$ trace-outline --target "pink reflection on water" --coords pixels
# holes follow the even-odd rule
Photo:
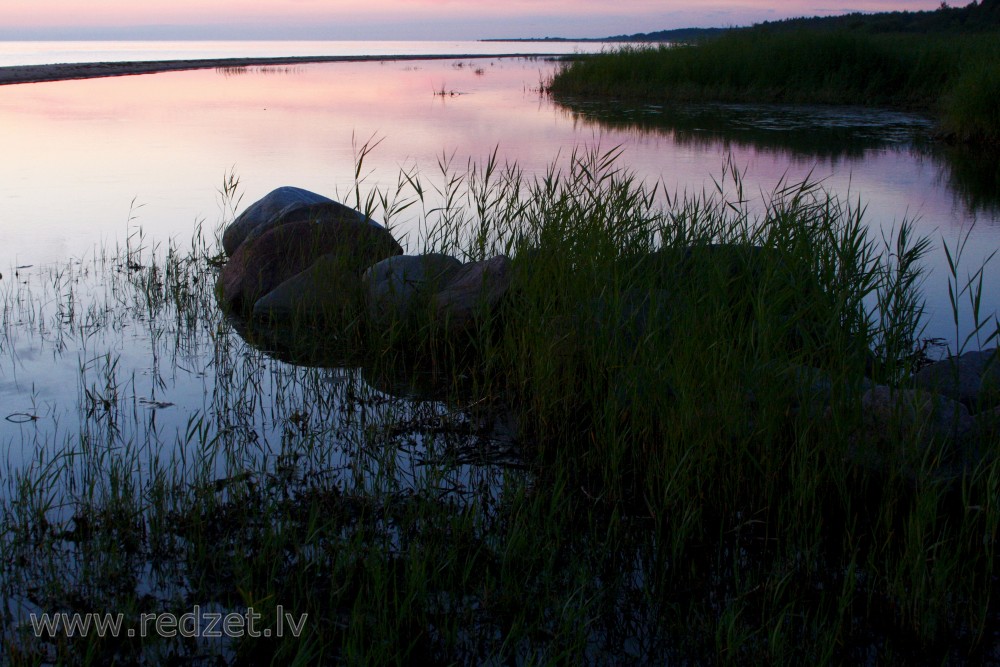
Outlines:
[[[564,160],[577,148],[623,146],[622,163],[647,180],[661,180],[668,191],[694,193],[711,187],[727,156],[747,170],[746,193],[770,192],[782,179],[793,182],[811,174],[837,195],[863,201],[870,225],[889,228],[907,217],[918,219],[918,232],[951,241],[974,217],[956,199],[941,175],[940,165],[901,144],[868,150],[861,156],[812,157],[730,140],[680,141],[669,133],[611,129],[583,122],[536,92],[556,66],[545,60],[485,60],[315,64],[290,68],[179,72],[145,76],[0,87],[0,126],[4,134],[4,158],[0,163],[0,272],[12,264],[59,262],[123,240],[136,225],[161,244],[174,237],[185,245],[199,219],[211,230],[219,215],[217,188],[230,168],[240,176],[246,205],[279,185],[295,185],[350,201],[355,172],[352,141],[359,144],[373,137],[383,141],[364,163],[365,186],[394,190],[400,169],[417,169],[426,182],[440,185],[439,160],[460,172],[497,149],[501,161],[517,162],[529,175],[542,173],[557,157]],[[1000,243],[997,214],[980,213],[968,260],[973,267]],[[943,254],[937,249],[929,261],[928,296],[938,312],[947,301]],[[416,250],[420,211],[415,206],[396,221],[398,233]]]

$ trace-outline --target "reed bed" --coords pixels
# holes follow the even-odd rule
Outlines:
[[[1000,69],[1000,43],[995,34],[884,35],[817,30],[775,31],[759,28],[728,31],[721,36],[691,45],[625,48],[614,52],[574,59],[556,74],[547,87],[556,97],[568,99],[607,96],[623,99],[668,102],[746,102],[865,105],[926,110],[938,117],[941,133],[958,141],[1000,141],[998,73]]]
[[[212,292],[218,243],[197,232],[190,248],[159,251],[142,237],[76,268],[39,269],[30,279],[0,283],[0,359],[15,364],[21,340],[80,355],[77,424],[30,423],[33,455],[5,465],[0,542],[0,588],[4,597],[3,656],[12,665],[215,660],[224,664],[408,664],[413,663],[662,664],[666,661],[793,664],[890,660],[977,661],[996,656],[999,465],[991,458],[955,477],[942,477],[931,454],[913,462],[889,445],[877,467],[857,458],[860,381],[903,383],[920,356],[920,258],[929,247],[904,224],[891,239],[870,239],[861,209],[838,201],[813,183],[783,183],[761,200],[743,191],[740,172],[730,164],[709,192],[675,195],[636,180],[615,151],[580,153],[536,180],[491,156],[461,172],[442,162],[440,175],[402,174],[396,192],[356,195],[358,205],[388,221],[416,214],[423,226],[410,251],[441,251],[476,260],[503,253],[513,258],[515,279],[509,301],[465,339],[425,347],[432,359],[410,366],[396,340],[419,341],[430,321],[400,336],[347,321],[335,332],[293,327],[289,347],[335,338],[305,366],[278,361],[276,341],[262,343],[218,311]],[[129,628],[145,613],[187,613],[195,606],[223,614],[253,608],[270,629],[284,610],[306,615],[300,636],[210,638],[35,635],[31,612],[121,612]],[[131,368],[119,341],[136,327],[159,362]],[[193,368],[204,389],[193,404],[171,394],[177,367]],[[830,395],[812,404],[812,372],[830,378]],[[156,367],[161,395],[147,396],[144,374]],[[231,204],[239,183],[230,177],[221,191]]]

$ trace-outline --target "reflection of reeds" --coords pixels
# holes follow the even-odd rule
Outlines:
[[[433,95],[436,97],[451,97],[458,96],[466,94],[465,93],[451,89],[447,89],[444,83],[442,83],[441,88],[433,90]]]
[[[935,141],[928,137],[934,126],[929,117],[920,114],[895,112],[887,109],[868,110],[852,107],[846,115],[864,115],[863,120],[853,127],[850,119],[839,118],[829,107],[802,107],[787,105],[688,104],[645,105],[562,97],[558,102],[575,124],[605,128],[646,138],[651,133],[662,135],[678,145],[718,152],[738,147],[796,158],[805,157],[829,160],[835,167],[843,160],[863,159],[871,149],[913,152],[938,164],[942,180],[954,194],[957,204],[966,207],[971,213],[1000,211],[1000,159],[991,147]]]
[[[305,70],[300,66],[228,66],[215,68],[215,72],[227,78],[231,77],[251,75],[288,75],[299,74]]]
[[[988,146],[948,145],[941,149],[939,154],[943,155],[942,176],[961,201],[973,213],[983,211],[993,213],[1000,213],[1000,154]]]
[[[413,350],[391,347],[396,332],[355,330],[325,367],[285,364],[245,342],[216,306],[212,288],[218,246],[196,229],[190,247],[158,247],[136,230],[121,247],[93,259],[0,281],[0,358],[6,367],[24,368],[23,349],[75,365],[76,406],[25,406],[38,419],[14,426],[30,445],[21,460],[7,459],[0,515],[0,587],[6,600],[5,651],[17,662],[131,662],[172,658],[291,663],[529,662],[857,662],[877,652],[902,659],[975,657],[993,616],[999,462],[988,459],[953,486],[935,476],[935,452],[915,462],[915,481],[893,466],[875,470],[853,463],[850,443],[861,418],[856,390],[866,369],[885,382],[904,378],[919,331],[919,258],[926,246],[905,227],[883,245],[868,238],[860,212],[807,183],[782,184],[755,206],[731,165],[709,193],[661,198],[660,186],[638,182],[614,152],[581,154],[533,181],[494,155],[457,173],[444,158],[437,176],[405,171],[389,191],[354,192],[357,204],[392,225],[406,211],[422,222],[413,250],[441,250],[471,261],[503,253],[513,257],[515,282],[507,303],[464,339],[427,348],[440,357],[410,365]],[[188,613],[195,604],[212,611],[259,613],[269,629],[279,608],[308,615],[303,637],[239,638],[206,644],[148,635],[141,644],[107,636],[38,638],[24,621],[28,611],[122,610],[127,626],[147,612]],[[831,380],[827,406],[803,403],[801,378],[817,373]],[[335,342],[343,334],[292,322],[290,344]],[[222,188],[227,221],[237,207],[238,180],[230,173]],[[360,177],[372,142],[356,149]]]

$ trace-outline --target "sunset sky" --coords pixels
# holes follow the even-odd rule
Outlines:
[[[615,0],[504,0],[498,3],[479,0],[107,0],[0,0],[0,39],[472,39],[518,36],[596,37],[686,27],[725,27],[798,16],[843,14],[855,11],[927,10],[939,7],[939,0],[772,0]]]

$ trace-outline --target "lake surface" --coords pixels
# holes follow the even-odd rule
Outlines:
[[[52,41],[0,42],[0,66],[66,63],[117,62],[256,57],[325,56],[356,56],[513,54],[567,54],[599,51],[612,45],[592,42],[505,42],[483,41],[193,41]]]
[[[622,150],[621,165],[674,194],[711,189],[728,159],[744,171],[747,196],[770,192],[783,180],[819,179],[830,193],[864,206],[874,234],[890,233],[905,219],[916,220],[916,231],[933,239],[924,288],[928,303],[926,336],[955,341],[942,241],[954,248],[966,239],[962,278],[1000,247],[1000,196],[995,158],[926,141],[932,123],[920,115],[859,109],[708,106],[672,110],[654,106],[606,106],[583,102],[560,104],[539,92],[558,64],[543,58],[404,62],[329,63],[291,67],[196,71],[0,87],[0,122],[4,135],[4,158],[0,163],[0,286],[9,302],[31,293],[42,301],[35,316],[26,310],[9,320],[0,371],[0,400],[5,414],[38,416],[38,420],[0,420],[0,442],[18,446],[10,461],[31,457],[33,444],[72,432],[78,404],[109,370],[109,351],[119,359],[114,371],[131,380],[132,404],[148,410],[167,402],[154,428],[183,431],[194,413],[207,411],[204,393],[219,378],[201,350],[174,343],[139,318],[111,328],[117,337],[90,338],[84,330],[55,335],[45,319],[61,317],[65,296],[100,272],[98,257],[128,243],[164,252],[170,239],[184,249],[200,224],[209,232],[221,217],[219,190],[227,174],[237,174],[244,207],[278,186],[295,185],[351,202],[356,152],[363,143],[378,144],[363,160],[363,187],[393,191],[403,170],[441,186],[440,165],[459,175],[495,150],[501,162],[515,162],[530,175],[542,174],[554,163],[564,164],[574,150]],[[413,207],[394,219],[396,236],[410,252],[418,251],[422,212]],[[994,314],[1000,305],[996,266],[988,265],[981,314]],[[7,44],[4,58],[38,59]],[[970,309],[963,305],[960,336],[971,330]],[[149,59],[123,44],[120,59]],[[78,45],[62,45],[67,58],[79,58]],[[192,48],[183,58],[222,55]],[[187,45],[172,45],[162,56],[173,58]],[[108,48],[94,49],[95,59],[108,59]],[[164,358],[177,366],[166,373]],[[433,208],[433,188],[425,208]]]

